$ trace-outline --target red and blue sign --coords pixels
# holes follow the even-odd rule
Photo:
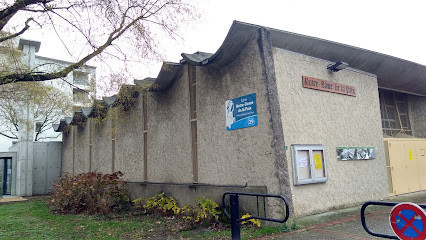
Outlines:
[[[415,204],[411,203],[400,203],[393,208],[390,215],[390,223],[392,229],[399,239],[406,240],[426,240],[426,212],[419,206]]]

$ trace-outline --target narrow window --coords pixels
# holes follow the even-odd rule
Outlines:
[[[402,134],[412,135],[411,125],[410,124],[408,110],[408,105],[407,94],[390,91],[380,89],[379,92],[380,101],[380,105],[382,124],[383,133],[389,136],[393,137],[397,137]]]

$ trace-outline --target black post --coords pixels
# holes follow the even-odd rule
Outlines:
[[[240,222],[238,221],[239,217],[239,204],[238,195],[236,194],[231,194],[230,197],[230,202],[231,222],[231,230],[232,240],[240,240]]]

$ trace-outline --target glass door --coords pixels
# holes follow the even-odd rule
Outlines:
[[[10,158],[0,158],[0,187],[2,195],[9,195],[11,194],[12,176],[12,159]]]

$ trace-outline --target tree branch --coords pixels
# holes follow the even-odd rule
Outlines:
[[[146,42],[146,46],[150,51],[154,51],[150,41],[151,39],[149,33],[146,33],[142,23],[161,25],[165,31],[172,35],[175,34],[172,28],[159,19],[155,22],[156,16],[161,11],[166,11],[167,7],[172,5],[176,2],[170,0],[162,2],[158,0],[151,1],[143,1],[143,3],[129,3],[126,9],[120,9],[121,14],[112,16],[117,17],[115,27],[106,35],[106,39],[100,45],[95,44],[89,33],[89,35],[77,24],[53,10],[46,12],[48,18],[53,26],[53,30],[56,31],[59,37],[59,31],[56,29],[54,21],[51,16],[59,17],[62,20],[78,31],[85,37],[87,42],[94,50],[75,63],[69,65],[59,70],[54,70],[54,72],[42,73],[30,70],[22,72],[15,72],[3,74],[0,74],[0,85],[3,85],[15,82],[33,82],[51,80],[60,78],[64,78],[71,72],[81,67],[89,61],[104,52],[105,49],[112,45],[119,38],[127,32],[131,32],[133,27],[139,36],[138,36],[141,40]],[[54,0],[17,0],[17,2],[30,3],[34,4],[37,3],[43,4]],[[0,10],[0,20],[2,16]],[[105,18],[109,21],[109,16]]]
[[[15,14],[20,10],[22,10],[27,7],[33,5],[41,3],[44,4],[54,1],[52,0],[16,0],[13,5],[11,5],[1,10],[0,11],[0,29],[1,31],[4,27]]]
[[[4,133],[0,132],[0,135],[11,139],[18,139],[18,137],[16,136],[8,135]]]
[[[30,28],[29,23],[31,21],[37,22],[31,17],[26,20],[24,28],[20,31],[14,34],[4,37],[0,38],[0,42],[4,42],[5,41],[16,37],[22,34]]]

